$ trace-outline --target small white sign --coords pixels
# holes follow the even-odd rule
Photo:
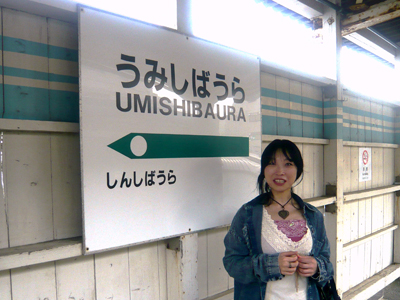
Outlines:
[[[360,148],[359,151],[359,182],[362,182],[371,180],[372,176],[371,171],[371,148]]]

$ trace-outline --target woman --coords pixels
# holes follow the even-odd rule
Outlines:
[[[329,242],[327,238],[322,215],[317,208],[305,202],[298,196],[292,192],[292,186],[303,175],[303,160],[299,150],[295,144],[287,140],[273,140],[264,151],[261,158],[261,171],[258,177],[258,186],[260,195],[240,208],[233,220],[230,228],[224,240],[226,251],[223,260],[225,268],[235,282],[234,295],[234,300],[273,299],[298,299],[319,300],[316,284],[324,286],[327,281],[333,277],[333,267],[329,260],[330,254]]]

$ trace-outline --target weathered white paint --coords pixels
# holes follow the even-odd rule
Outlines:
[[[31,265],[40,264],[73,257],[82,256],[82,238],[73,238],[75,239],[70,239],[46,242],[37,244],[0,249],[0,271],[17,268],[31,266]]]
[[[44,247],[41,243],[35,251],[29,244],[80,235],[80,201],[78,131],[78,124],[0,119],[0,129],[4,130],[3,160],[5,195],[0,202],[0,248],[21,245],[18,252],[0,251],[0,299],[72,299],[106,299],[111,297],[125,299],[182,299],[188,282],[190,291],[196,291],[195,284],[184,279],[197,275],[199,299],[232,299],[233,280],[225,272],[222,265],[224,251],[223,240],[227,227],[198,232],[197,244],[185,245],[179,250],[167,249],[167,240],[86,256],[81,255],[81,243],[76,241],[68,246]],[[395,198],[393,194],[400,188],[392,185],[395,176],[400,175],[398,162],[400,155],[396,145],[381,143],[344,142],[327,140],[281,136],[263,136],[263,147],[274,138],[288,138],[297,143],[305,159],[305,179],[295,190],[306,200],[318,206],[334,203],[337,197],[324,197],[325,183],[335,184],[338,175],[342,181],[345,201],[339,204],[345,218],[346,230],[341,230],[335,224],[341,220],[326,212],[327,231],[335,227],[334,235],[329,232],[331,241],[338,239],[339,248],[333,249],[338,256],[336,262],[340,267],[340,282],[344,283],[342,290],[350,289],[349,293],[358,292],[365,299],[400,276],[396,267],[391,264],[391,254],[395,255],[395,262],[400,262],[398,251],[393,253],[394,206]],[[374,151],[373,181],[357,184],[355,177],[358,172],[355,162],[358,147],[372,147]],[[290,79],[262,73],[262,87],[284,90],[296,95],[300,93],[300,83]],[[49,33],[44,39],[56,45],[66,42],[65,33],[75,30],[67,24],[49,21]],[[44,24],[42,18],[12,11],[4,13],[11,20],[17,19]],[[302,83],[301,95],[315,98],[312,93],[321,93],[320,89]],[[379,106],[357,97],[358,109],[370,107],[370,111],[375,111]],[[49,61],[49,68],[58,72],[63,66]],[[46,62],[29,61],[33,67],[46,67]],[[277,99],[265,98],[263,103],[277,106]],[[368,279],[368,287],[356,285],[361,281]],[[10,22],[6,21],[11,31],[19,27]],[[192,268],[197,252],[197,272]],[[28,38],[34,40],[39,35],[28,33]],[[342,256],[340,247],[346,240],[345,249]],[[10,229],[4,220],[7,211]],[[10,61],[17,63],[15,56],[9,55]],[[289,102],[288,108],[297,108],[296,104]],[[400,247],[399,239],[395,238],[396,249]],[[374,277],[375,273],[389,265],[385,270]],[[31,32],[38,26],[34,25],[27,32]],[[399,236],[399,228],[394,233]],[[357,121],[363,122],[359,115]]]
[[[96,289],[96,299],[130,299],[130,291],[129,272],[130,268],[129,261],[129,250],[125,248],[119,250],[101,253],[95,255],[95,267]]]

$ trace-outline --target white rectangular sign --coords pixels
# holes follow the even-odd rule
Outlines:
[[[371,161],[371,148],[359,148],[359,182],[362,182],[371,180],[372,176]]]
[[[256,181],[259,170],[261,146],[260,71],[259,61],[256,57],[234,50],[180,34],[166,29],[83,7],[80,11],[79,36],[80,40],[81,150],[84,225],[84,241],[86,253],[126,246],[229,224],[238,208],[256,195]]]

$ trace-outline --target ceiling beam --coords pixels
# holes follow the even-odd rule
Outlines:
[[[396,49],[393,45],[389,43],[373,32],[368,29],[363,29],[352,33],[345,36],[344,37],[355,44],[380,57],[393,64],[395,63]]]
[[[324,5],[321,3],[314,0],[275,0],[273,1],[301,15],[309,19],[322,16],[323,14]]]
[[[400,0],[389,0],[373,6],[372,6],[367,10],[361,13],[356,14],[346,17],[342,19],[342,37],[356,31],[399,17],[400,17]]]

